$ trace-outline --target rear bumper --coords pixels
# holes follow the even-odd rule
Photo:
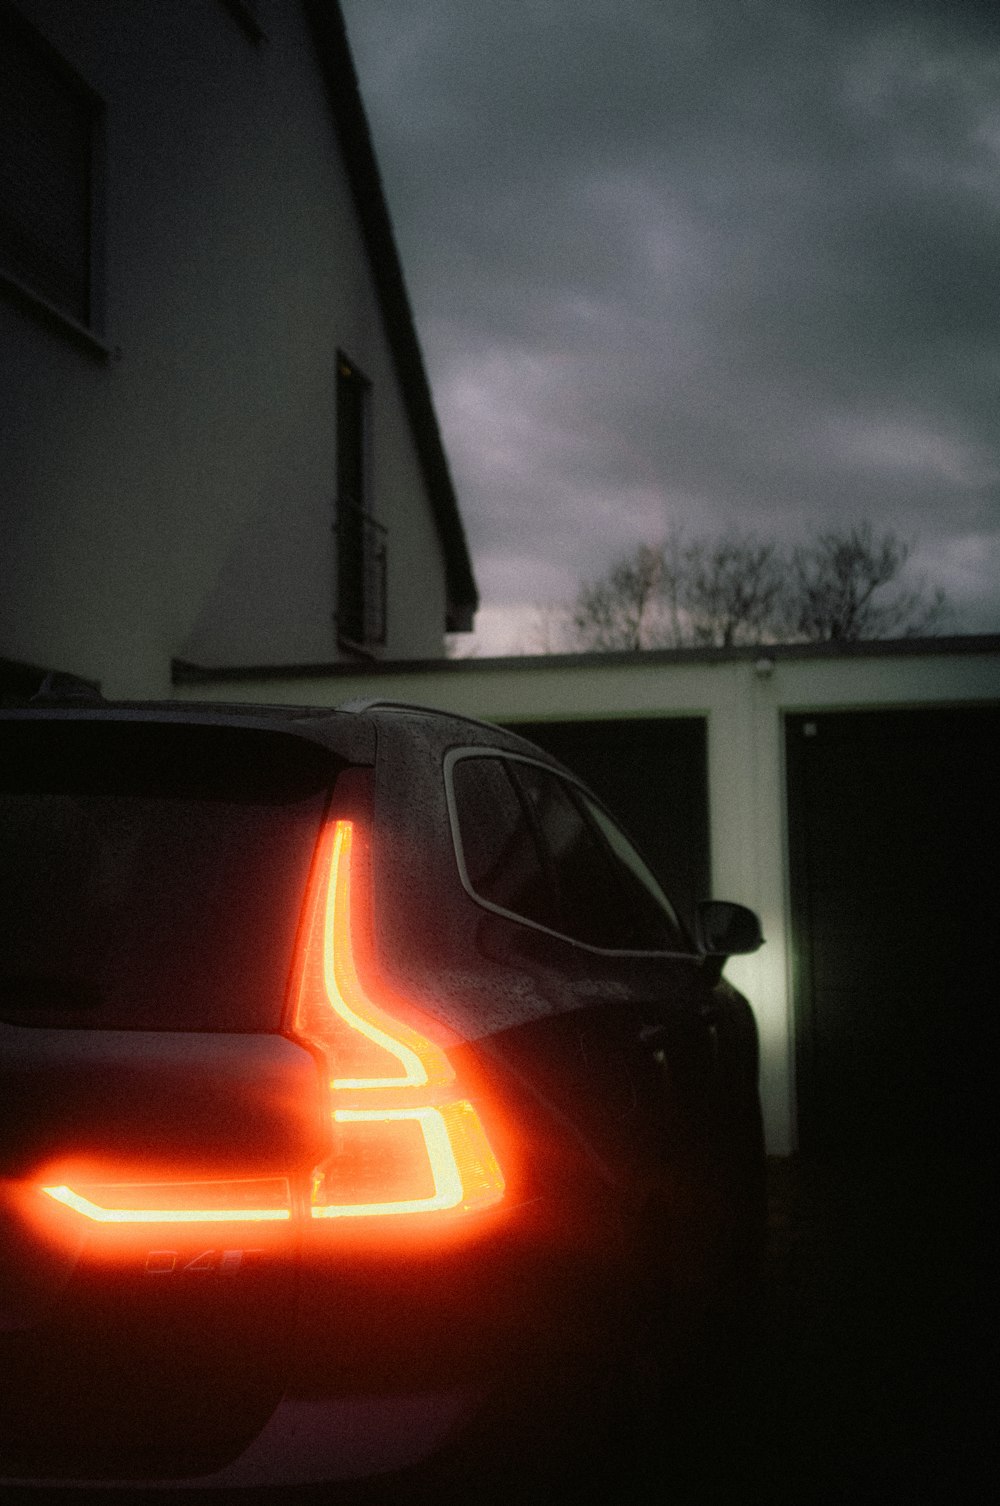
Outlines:
[[[538,1200],[469,1229],[423,1240],[326,1239],[300,1254],[289,1332],[284,1337],[284,1383],[254,1429],[210,1457],[150,1452],[146,1466],[134,1450],[116,1466],[113,1450],[95,1467],[75,1468],[64,1458],[57,1473],[37,1457],[28,1473],[0,1466],[0,1487],[60,1487],[68,1493],[110,1491],[124,1502],[131,1493],[175,1491],[188,1496],[224,1491],[262,1492],[325,1484],[350,1486],[435,1465],[471,1434],[502,1452],[513,1409],[535,1418],[549,1400],[537,1376],[581,1372],[610,1320],[614,1264],[594,1226],[585,1243],[571,1221]],[[248,1299],[268,1300],[262,1288]]]
[[[109,1492],[108,1499],[126,1502],[133,1493],[176,1491],[185,1495],[197,1492],[276,1489],[289,1486],[361,1481],[413,1468],[435,1455],[479,1408],[483,1399],[474,1392],[456,1391],[418,1394],[282,1399],[255,1440],[232,1462],[209,1473],[171,1478],[132,1478],[0,1477],[0,1492],[45,1490],[47,1497],[60,1490],[70,1499],[82,1491],[91,1502],[96,1492]]]

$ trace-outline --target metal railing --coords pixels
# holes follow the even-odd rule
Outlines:
[[[346,498],[337,498],[334,530],[336,541],[336,571],[337,603],[335,615],[339,641],[350,647],[368,649],[383,646],[386,639],[386,528],[355,502]]]

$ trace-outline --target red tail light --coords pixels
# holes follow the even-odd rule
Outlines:
[[[417,1029],[413,1008],[401,1000],[378,1002],[361,980],[357,954],[366,947],[369,926],[359,879],[364,833],[350,821],[335,821],[324,834],[312,877],[293,1021],[294,1033],[321,1049],[328,1064],[334,1147],[332,1155],[313,1175],[310,1209],[313,1219],[471,1210],[488,1206],[502,1198],[505,1182],[474,1105],[456,1090],[455,1073],[442,1045],[430,1037],[441,1029],[428,1021]]]
[[[49,1197],[92,1221],[103,1224],[176,1224],[222,1222],[272,1222],[289,1220],[291,1216],[289,1188],[286,1178],[236,1181],[98,1184],[84,1184],[73,1189],[65,1185],[46,1186],[42,1189]]]
[[[310,878],[296,975],[293,987],[292,1035],[320,1052],[326,1068],[332,1152],[310,1177],[307,1202],[311,1220],[480,1210],[502,1199],[506,1184],[475,1107],[459,1088],[445,1048],[452,1038],[444,1028],[422,1016],[405,1000],[388,996],[376,999],[359,971],[359,956],[371,954],[370,923],[361,876],[366,858],[364,828],[342,819],[324,828]],[[181,1176],[169,1181],[127,1182],[55,1173],[39,1189],[57,1203],[100,1226],[289,1222],[297,1205],[288,1178],[278,1177],[203,1181]]]

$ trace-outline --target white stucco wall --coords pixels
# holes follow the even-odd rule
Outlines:
[[[789,658],[763,651],[757,660],[662,662],[654,655],[632,662],[523,659],[396,669],[376,675],[178,687],[175,694],[184,699],[226,699],[330,706],[355,697],[371,696],[420,703],[492,721],[550,721],[701,715],[707,717],[712,881],[713,895],[751,904],[761,916],[767,945],[754,956],[729,960],[726,974],[753,1001],[762,1042],[762,1093],[769,1151],[786,1155],[796,1148],[783,717],[794,711],[955,705],[1000,702],[1000,651],[895,651],[888,645],[875,656]]]
[[[0,295],[0,339],[9,376],[0,389],[3,549],[0,555],[0,655],[97,677],[110,695],[166,695],[172,655],[218,664],[336,660],[331,526],[335,481],[335,375],[337,348],[344,349],[373,382],[373,509],[389,529],[390,608],[388,653],[396,658],[440,653],[446,600],[442,562],[322,84],[300,7],[291,0],[261,0],[265,39],[254,45],[219,0],[138,6],[131,0],[21,0],[20,8],[107,104],[106,357]]]

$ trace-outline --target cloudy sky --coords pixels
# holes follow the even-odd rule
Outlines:
[[[529,606],[571,597],[578,581],[674,524],[693,535],[733,525],[792,542],[823,527],[868,519],[915,542],[914,566],[950,593],[959,631],[1000,630],[1000,7],[987,0],[470,0],[342,0],[481,593],[479,652],[512,651],[523,637]]]

